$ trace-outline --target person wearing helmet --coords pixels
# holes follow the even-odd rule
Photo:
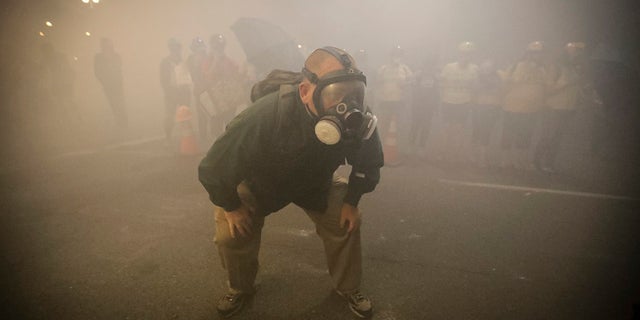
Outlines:
[[[548,172],[555,172],[555,161],[561,142],[581,100],[585,93],[584,89],[586,83],[584,74],[583,55],[584,43],[578,42],[570,42],[565,47],[564,51],[549,69],[549,76],[551,80],[546,101],[547,108],[543,111],[541,136],[534,154],[534,163],[537,169]]]
[[[467,41],[459,44],[458,49],[458,57],[457,61],[445,65],[440,74],[440,85],[441,113],[444,124],[444,139],[442,149],[443,155],[446,160],[457,162],[464,160],[464,154],[463,149],[465,137],[464,138],[465,127],[473,100],[477,83],[478,75],[478,66],[470,62],[475,49],[475,45]]]
[[[501,145],[501,167],[508,167],[513,166],[519,169],[530,169],[534,168],[529,152],[532,136],[538,121],[538,115],[544,106],[549,77],[548,72],[543,60],[544,46],[541,41],[534,41],[528,45],[523,58],[519,61],[504,74],[505,84],[507,88],[503,102],[503,129]]]
[[[573,60],[581,56],[583,56],[583,52],[586,46],[584,42],[570,42],[565,45],[565,50],[567,57],[571,60]]]
[[[199,166],[199,178],[215,207],[215,242],[228,277],[229,292],[218,301],[217,310],[224,317],[229,317],[241,310],[248,298],[255,292],[254,283],[259,266],[258,257],[262,227],[266,216],[292,203],[303,209],[316,226],[317,233],[323,241],[329,272],[337,293],[345,298],[351,311],[359,317],[368,318],[372,313],[371,301],[361,293],[362,265],[360,230],[361,216],[358,205],[363,194],[373,191],[378,183],[383,162],[382,147],[376,129],[376,119],[364,102],[366,78],[349,54],[335,47],[324,47],[314,51],[307,59],[302,70],[303,80],[293,85],[280,85],[280,89],[259,98],[232,121],[224,134],[216,140]],[[352,166],[348,181],[334,174],[336,169],[346,161]]]
[[[209,42],[210,48],[212,53],[219,54],[223,54],[226,46],[226,38],[221,34],[214,34],[210,36]]]
[[[226,38],[221,34],[215,34],[210,37],[209,46],[209,57],[208,68],[206,72],[206,78],[210,85],[214,85],[217,83],[223,82],[227,78],[236,75],[239,69],[237,63],[227,56],[225,52],[226,46]]]
[[[243,103],[246,97],[245,83],[246,76],[240,72],[238,64],[225,54],[226,42],[226,38],[221,34],[215,34],[210,37],[209,46],[210,50],[205,75],[208,93],[216,108],[216,113],[210,115],[211,119],[209,131],[214,138],[223,132],[225,127],[234,116],[237,108]],[[207,130],[203,130],[206,135]]]
[[[186,63],[187,63],[193,83],[192,93],[194,102],[197,107],[198,126],[199,136],[202,141],[206,140],[209,127],[210,117],[204,107],[200,99],[200,95],[204,93],[207,89],[206,72],[208,69],[208,64],[209,60],[207,54],[207,48],[205,42],[199,37],[197,37],[192,40],[190,47],[191,53],[187,59]]]
[[[199,88],[198,92],[199,91],[203,90],[205,79],[205,72],[208,66],[207,62],[208,60],[206,43],[199,37],[195,37],[192,41],[190,48],[191,53],[187,59],[187,64],[189,68],[192,79],[194,83],[194,90]]]
[[[380,115],[380,132],[384,137],[389,130],[391,123],[395,120],[398,131],[398,139],[400,150],[404,152],[406,145],[405,143],[407,134],[406,132],[409,114],[407,108],[410,85],[413,79],[413,73],[409,67],[403,63],[404,51],[400,46],[395,46],[390,53],[390,62],[380,67],[377,73],[377,90],[378,94],[377,101],[378,102],[377,109]]]
[[[175,121],[174,119],[177,108],[182,105],[190,106],[191,96],[191,79],[188,68],[182,59],[182,46],[175,38],[170,38],[167,44],[169,51],[169,55],[162,60],[160,64],[160,81],[164,92],[165,104],[165,111],[164,128],[166,141],[170,142]]]

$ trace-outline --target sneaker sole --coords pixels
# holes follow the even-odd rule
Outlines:
[[[245,302],[246,297],[245,299],[243,299],[239,306],[234,310],[229,313],[225,314],[225,313],[219,310],[218,311],[219,314],[222,318],[227,319],[233,316],[238,313],[244,308]]]
[[[364,313],[354,308],[354,307],[348,300],[344,294],[337,290],[333,291],[339,295],[337,296],[339,296],[347,301],[349,308],[353,314],[359,317],[359,318],[366,319],[371,318],[373,313],[372,311],[373,309],[372,308],[368,311]]]
[[[354,314],[360,318],[365,319],[371,318],[372,314],[372,309],[371,309],[365,314],[362,313],[356,309],[350,304],[349,303],[349,308],[352,312]]]

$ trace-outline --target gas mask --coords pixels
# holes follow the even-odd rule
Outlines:
[[[341,141],[347,144],[356,143],[370,138],[376,127],[377,119],[364,104],[366,78],[362,72],[351,67],[351,61],[346,53],[342,53],[331,47],[321,48],[333,55],[344,65],[346,69],[330,72],[321,78],[304,67],[302,73],[316,86],[313,96],[313,100],[318,114],[314,130],[317,138],[324,144],[333,145]]]

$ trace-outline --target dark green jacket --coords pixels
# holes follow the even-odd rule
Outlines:
[[[228,125],[225,132],[213,145],[199,165],[199,179],[209,194],[212,202],[228,211],[236,210],[241,204],[236,188],[242,181],[246,182],[255,196],[260,213],[266,215],[282,208],[292,202],[306,209],[324,211],[327,206],[327,194],[335,170],[346,161],[352,166],[345,202],[357,206],[362,195],[375,189],[380,177],[380,168],[384,164],[381,144],[377,132],[368,140],[363,142],[358,146],[347,146],[341,142],[332,146],[322,144],[316,137],[314,131],[315,120],[309,114],[299,98],[297,88],[292,87],[287,94],[282,90],[269,94],[258,100],[239,115]]]

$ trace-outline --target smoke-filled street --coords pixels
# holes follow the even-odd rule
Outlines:
[[[638,201],[613,197],[620,194],[615,181],[595,181],[600,178],[586,175],[583,180],[545,177],[534,173],[517,175],[416,164],[397,168],[384,168],[377,193],[365,197],[361,205],[363,216],[364,287],[375,304],[375,319],[621,319],[630,314],[631,298],[638,294]],[[197,180],[195,167],[201,157],[181,157],[167,151],[159,140],[145,143],[65,154],[44,160],[28,172],[18,169],[2,173],[8,183],[3,192],[2,236],[4,247],[3,273],[11,276],[2,285],[10,290],[2,297],[10,318],[53,319],[215,319],[215,299],[225,291],[225,279],[213,241],[214,227],[211,204]],[[258,291],[252,305],[238,316],[242,319],[351,319],[351,314],[340,298],[333,294],[321,244],[309,219],[298,209],[292,206],[269,217],[263,233]],[[537,187],[523,190],[507,186]]]
[[[6,0],[0,8],[0,319],[212,319],[313,320],[361,319],[396,320],[448,319],[507,320],[640,319],[640,18],[640,1],[462,0],[321,0],[213,0],[152,1],[146,0]]]

